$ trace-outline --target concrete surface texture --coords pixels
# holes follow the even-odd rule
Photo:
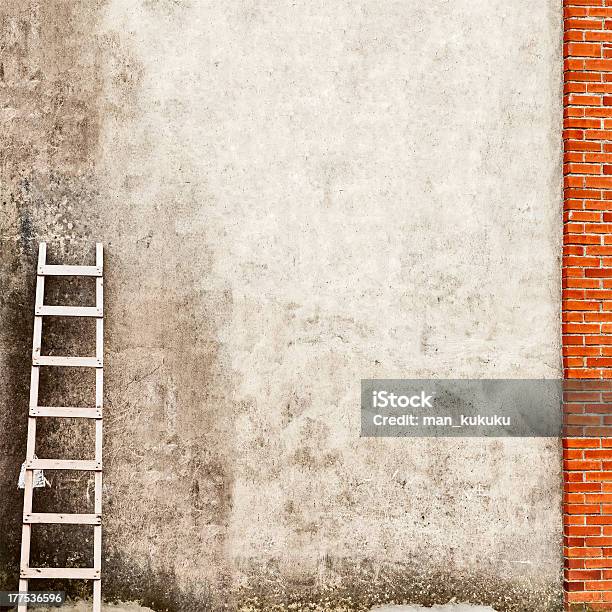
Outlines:
[[[359,439],[359,380],[370,377],[556,377],[560,375],[560,206],[561,6],[554,0],[301,1],[6,0],[0,4],[0,109],[5,127],[0,134],[0,318],[0,524],[0,589],[17,587],[21,497],[15,486],[25,448],[36,248],[39,240],[48,240],[50,258],[68,263],[92,258],[95,240],[106,243],[104,590],[107,596],[161,610],[365,610],[391,601],[430,605],[456,600],[516,611],[557,610],[561,592],[560,452],[556,440]],[[33,564],[86,563],[90,533],[34,529]],[[36,494],[35,509],[83,509],[91,499],[91,481],[56,474],[51,488]],[[41,441],[48,455],[86,455],[91,432],[55,422]],[[68,395],[77,380],[62,374],[49,393],[69,402]],[[56,333],[56,354],[85,347],[60,341]],[[77,289],[56,288],[64,303]]]

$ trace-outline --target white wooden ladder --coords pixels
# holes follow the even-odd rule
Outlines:
[[[103,388],[103,251],[101,243],[96,245],[96,266],[46,265],[46,243],[39,244],[34,326],[28,425],[19,589],[20,592],[28,592],[28,580],[33,578],[52,579],[84,579],[93,581],[93,612],[101,612],[102,490],[102,420]],[[94,535],[94,568],[30,568],[30,548],[32,524],[76,524],[93,525]],[[95,476],[94,514],[32,513],[34,470],[70,470],[93,471]],[[37,417],[75,418],[95,419],[95,460],[71,460],[37,459],[35,453]],[[39,371],[41,366],[95,367],[95,407],[43,407],[38,405]],[[96,317],[96,357],[41,356],[42,323],[45,316]],[[44,304],[45,276],[77,276],[96,277],[96,303],[95,307],[48,306]],[[19,612],[27,610],[27,605],[21,604],[18,608]]]

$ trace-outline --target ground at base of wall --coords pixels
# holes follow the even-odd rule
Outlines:
[[[493,608],[488,607],[476,606],[468,604],[448,604],[441,606],[436,606],[429,608],[419,606],[403,605],[384,606],[372,608],[371,612],[495,612]],[[121,603],[117,604],[104,604],[102,608],[103,612],[155,612],[149,608],[141,606],[135,603]],[[91,602],[83,601],[62,606],[62,612],[90,612],[91,608]],[[40,612],[56,612],[58,608],[43,609],[45,608],[36,608]]]
[[[421,606],[402,605],[396,606],[388,606],[376,607],[371,610],[371,612],[495,612],[493,608],[489,607],[485,607],[468,604],[449,604],[441,606],[435,606],[430,608],[426,608]]]
[[[147,607],[143,607],[136,603],[129,603],[107,604],[106,603],[102,605],[102,612],[155,612]],[[92,601],[78,601],[80,602],[68,603],[61,606],[61,612],[91,612],[92,608]],[[59,608],[55,607],[56,608],[36,608],[37,612],[58,612]]]

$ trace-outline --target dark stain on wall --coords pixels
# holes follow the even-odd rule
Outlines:
[[[264,569],[253,567],[246,571],[252,576],[248,585],[235,594],[235,609],[253,612],[284,612],[290,610],[315,610],[324,612],[340,610],[344,612],[368,612],[372,607],[387,604],[407,604],[427,606],[442,605],[451,602],[490,606],[500,612],[558,612],[562,610],[561,592],[554,585],[534,582],[528,578],[523,580],[499,578],[499,572],[484,562],[480,571],[464,572],[451,568],[442,571],[434,559],[418,562],[375,564],[365,559],[360,562],[348,559],[328,558],[325,562],[323,585],[306,582],[298,578],[291,581],[272,565]]]
[[[0,107],[5,119],[0,137],[0,250],[0,350],[2,357],[2,379],[0,383],[0,523],[3,527],[0,542],[0,589],[13,589],[17,587],[21,526],[22,492],[17,489],[17,479],[25,451],[32,339],[33,310],[38,242],[44,240],[59,244],[59,257],[76,258],[88,255],[83,222],[77,221],[96,195],[92,173],[97,144],[99,80],[94,60],[88,59],[81,45],[91,31],[91,22],[100,3],[90,2],[84,11],[82,3],[53,0],[47,2],[7,0],[0,5]],[[32,545],[32,562],[61,565],[65,561],[77,562],[84,553],[82,533],[63,534],[59,549],[52,529],[36,529]],[[63,490],[57,487],[50,495],[35,494],[35,506],[40,511]],[[66,558],[70,545],[74,545],[75,557]],[[70,499],[63,499],[58,504],[70,509]],[[76,586],[69,592],[79,592]]]
[[[93,35],[102,1],[8,1],[0,6],[1,107],[12,119],[0,135],[0,280],[0,349],[4,376],[0,383],[0,522],[4,527],[0,545],[0,589],[17,588],[21,523],[22,493],[15,486],[25,451],[37,248],[40,241],[47,240],[50,263],[92,263],[94,240],[106,242],[106,345],[104,537],[105,598],[138,600],[159,610],[204,610],[221,605],[221,595],[212,596],[206,580],[213,580],[216,592],[227,586],[223,560],[224,536],[231,507],[232,476],[226,451],[220,447],[219,420],[212,410],[200,415],[199,406],[223,401],[214,385],[225,376],[214,337],[216,322],[230,307],[229,296],[222,293],[196,312],[192,293],[200,278],[192,263],[205,252],[198,240],[182,244],[177,254],[163,237],[163,227],[173,227],[174,204],[170,201],[165,212],[151,214],[152,226],[145,241],[136,241],[136,251],[145,250],[151,262],[175,262],[154,276],[155,281],[181,274],[185,292],[172,304],[160,299],[160,288],[139,277],[138,263],[123,249],[132,239],[115,240],[127,226],[140,226],[145,220],[128,209],[119,222],[101,199],[96,171],[102,109],[119,121],[130,114],[138,88],[138,67],[111,34],[99,39]],[[44,566],[89,565],[92,536],[79,529],[35,529],[32,545],[32,562]],[[93,484],[91,474],[49,472],[52,488],[34,492],[34,511],[91,512]],[[92,452],[89,423],[64,424],[57,422],[40,423],[39,456],[85,457]],[[78,381],[78,372],[58,368],[54,374],[41,374],[41,403],[52,405],[87,405],[94,391],[91,382]],[[185,577],[178,581],[172,568],[189,554],[170,525],[179,521],[187,542],[202,548],[211,559],[215,574],[185,589]],[[87,348],[83,330],[75,330],[72,322],[56,320],[43,332],[43,342],[53,354],[78,354]],[[86,288],[48,283],[48,303],[85,303],[90,297]],[[86,596],[91,586],[78,581],[55,581],[51,586],[37,581],[37,587],[54,586],[76,597]],[[99,61],[106,60],[113,99],[103,101]],[[124,297],[136,296],[137,304],[120,303],[116,293],[124,287],[126,273],[130,279]],[[212,543],[197,535],[205,529],[214,529]],[[127,366],[118,355],[130,353]],[[147,330],[149,335],[133,334],[134,329]]]

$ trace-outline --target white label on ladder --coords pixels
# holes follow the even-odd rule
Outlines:
[[[45,478],[43,470],[33,470],[33,488],[43,488],[46,486],[51,486],[49,481]],[[21,466],[18,482],[18,489],[25,489],[25,481],[26,463],[28,462],[23,462]],[[34,456],[35,460],[37,458],[35,454]]]

